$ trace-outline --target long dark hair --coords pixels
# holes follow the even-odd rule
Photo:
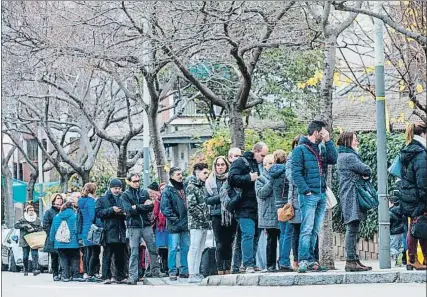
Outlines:
[[[63,211],[67,209],[74,209],[74,205],[72,201],[68,201],[64,203],[61,207],[61,211]]]
[[[337,144],[339,146],[343,146],[349,148],[353,147],[352,146],[352,144],[355,134],[354,132],[345,132],[341,133],[338,139]]]
[[[415,123],[411,123],[407,125],[405,133],[406,137],[406,144],[407,144],[411,143],[414,137],[414,135],[418,135],[419,136],[424,133],[427,133],[427,128],[425,123],[419,123],[413,124]]]

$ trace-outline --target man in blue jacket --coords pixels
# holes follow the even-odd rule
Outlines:
[[[299,144],[294,150],[292,154],[292,177],[298,190],[302,222],[300,234],[299,250],[298,255],[299,265],[298,272],[302,273],[308,270],[315,271],[326,271],[325,267],[321,267],[315,258],[314,252],[317,238],[326,212],[326,187],[327,165],[332,165],[337,163],[337,153],[333,142],[330,138],[329,133],[325,128],[325,123],[320,121],[312,121],[307,128],[308,135],[301,138]]]

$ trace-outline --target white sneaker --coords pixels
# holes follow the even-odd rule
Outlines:
[[[84,272],[83,279],[87,279],[88,278],[88,274],[86,272],[85,274]]]
[[[247,267],[246,269],[246,273],[255,273],[255,271],[253,267]]]
[[[188,279],[188,283],[197,283],[201,282],[201,279],[196,275],[190,275]]]

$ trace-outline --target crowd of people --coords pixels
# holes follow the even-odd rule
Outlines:
[[[169,183],[153,183],[146,189],[141,188],[140,174],[132,173],[127,178],[127,189],[122,193],[123,186],[121,179],[113,178],[104,197],[96,198],[96,184],[88,183],[67,202],[61,194],[54,194],[51,200],[53,206],[44,214],[43,223],[37,218],[32,205],[27,206],[23,217],[14,227],[21,229],[20,245],[24,252],[24,274],[28,276],[28,259],[30,251],[35,264],[34,275],[39,273],[37,265],[37,249],[31,249],[24,238],[26,234],[43,230],[48,234],[43,250],[51,254],[53,281],[102,281],[106,284],[123,283],[134,285],[143,277],[188,278],[191,283],[200,282],[204,276],[200,274],[200,266],[208,231],[212,229],[215,242],[216,274],[221,275],[240,273],[253,273],[260,270],[267,272],[288,272],[327,271],[319,262],[319,233],[324,219],[328,201],[327,165],[336,165],[338,171],[340,204],[343,222],[346,227],[345,243],[346,259],[345,271],[368,271],[373,268],[361,264],[356,248],[360,222],[366,219],[368,209],[361,202],[361,190],[372,178],[372,169],[363,162],[358,152],[357,134],[350,132],[341,132],[336,147],[322,121],[314,121],[309,124],[306,136],[300,135],[293,140],[291,153],[279,149],[270,154],[268,146],[261,142],[254,145],[252,151],[243,152],[238,148],[231,148],[226,156],[216,156],[210,171],[208,164],[201,162],[194,164],[192,175],[184,180],[182,168],[173,167],[169,170]],[[412,124],[407,127],[407,144],[401,152],[401,159],[404,175],[398,182],[398,190],[390,199],[392,257],[397,260],[407,241],[408,269],[426,269],[427,241],[413,236],[408,228],[407,219],[413,224],[427,211],[426,192],[427,187],[426,156],[426,125]],[[87,235],[98,228],[103,231],[102,243],[89,240]],[[285,220],[279,218],[278,211],[289,205],[293,208],[292,216]],[[422,248],[424,263],[417,261],[416,250],[418,240]],[[262,268],[256,254],[263,250],[267,256]],[[266,244],[260,244],[260,235],[266,235]],[[99,260],[102,246],[102,266]]]

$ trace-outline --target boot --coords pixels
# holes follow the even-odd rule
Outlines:
[[[412,269],[419,270],[427,270],[427,266],[420,263],[418,259],[414,256],[411,256],[410,254],[410,260],[408,264],[407,265],[407,270],[414,270]]]
[[[371,271],[372,269],[372,267],[363,265],[358,258],[357,262],[359,265],[360,266],[366,269],[368,270],[366,271]]]
[[[224,275],[225,274],[224,271],[220,270],[218,270],[218,275]]]
[[[231,274],[231,271],[229,270],[225,270],[224,274],[226,275]]]
[[[359,272],[368,271],[368,269],[359,265],[358,261],[356,260],[348,260],[346,261],[345,270],[347,272]]]

